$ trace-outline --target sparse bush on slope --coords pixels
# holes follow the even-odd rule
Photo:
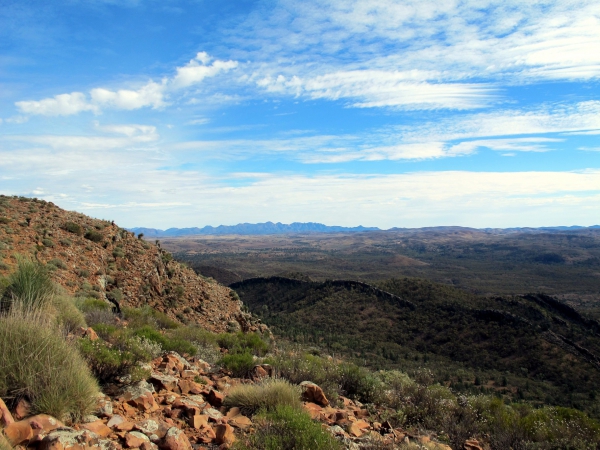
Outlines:
[[[268,412],[274,412],[278,406],[284,405],[296,408],[301,408],[300,397],[301,393],[299,387],[291,384],[288,381],[279,379],[267,379],[259,384],[245,384],[234,386],[225,398],[224,405],[228,407],[239,407],[243,414],[248,415],[252,415],[261,410]]]
[[[98,387],[87,366],[75,347],[65,341],[53,318],[48,316],[44,311],[33,309],[21,303],[14,303],[10,311],[0,316],[0,359],[2,366],[0,373],[0,396],[10,402],[26,397],[32,404],[32,412],[49,414],[63,420],[76,420],[91,412],[95,405]]]
[[[256,432],[248,438],[236,443],[234,448],[238,450],[336,450],[341,448],[341,444],[325,431],[318,422],[314,422],[306,412],[288,405],[280,405],[270,412],[264,412],[254,418],[258,428]]]

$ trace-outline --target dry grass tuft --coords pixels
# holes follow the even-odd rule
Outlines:
[[[258,384],[245,384],[234,387],[225,398],[224,403],[226,407],[239,407],[242,413],[246,415],[252,415],[259,410],[270,411],[274,410],[279,406],[289,406],[295,408],[301,408],[300,396],[301,394],[299,387],[291,384],[288,381],[279,379],[267,379]]]

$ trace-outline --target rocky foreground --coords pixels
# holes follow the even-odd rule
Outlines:
[[[223,404],[229,390],[236,385],[243,383],[259,383],[274,375],[270,365],[256,365],[251,379],[232,378],[229,373],[196,358],[184,358],[173,351],[154,360],[146,368],[151,375],[146,379],[129,385],[125,379],[104,388],[95,415],[86,416],[78,423],[67,426],[55,418],[45,415],[29,416],[27,403],[21,400],[11,412],[0,399],[0,424],[3,438],[18,449],[59,450],[113,450],[130,449],[153,450],[190,450],[229,449],[238,440],[256,430],[251,418],[244,416],[237,407],[227,408]],[[321,389],[313,383],[303,382],[303,405],[310,415],[349,449],[374,448],[399,448],[415,443],[423,448],[442,450],[451,449],[446,445],[436,442],[433,436],[411,434],[405,430],[393,427],[361,404],[344,397],[338,399],[338,407],[332,406]],[[476,440],[465,442],[464,449],[477,450],[482,448]]]

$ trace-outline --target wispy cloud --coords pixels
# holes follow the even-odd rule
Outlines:
[[[176,75],[170,78],[163,78],[160,83],[151,80],[135,89],[120,89],[114,90],[100,87],[91,89],[88,96],[81,92],[74,92],[70,94],[61,94],[37,101],[21,101],[14,103],[23,114],[54,116],[65,116],[72,115],[87,111],[98,113],[105,108],[111,108],[123,110],[133,110],[145,107],[162,108],[167,104],[166,98],[169,94],[202,82],[206,78],[214,77],[222,72],[226,72],[237,67],[238,62],[216,60],[208,65],[212,58],[204,52],[200,52],[188,63],[184,66],[176,68]]]

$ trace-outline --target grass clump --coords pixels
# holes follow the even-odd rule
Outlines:
[[[189,341],[185,339],[165,335],[148,325],[146,325],[134,331],[134,335],[138,337],[158,344],[166,351],[174,351],[182,355],[184,354],[195,355],[196,351],[196,347]]]
[[[132,328],[139,328],[145,325],[149,325],[154,328],[165,329],[174,329],[179,327],[179,324],[165,314],[155,310],[148,306],[145,306],[141,308],[123,308],[122,313],[124,318],[129,321],[129,326]]]
[[[234,386],[225,398],[224,405],[229,408],[234,407],[239,407],[242,413],[248,416],[254,414],[260,410],[271,412],[275,411],[277,407],[284,405],[299,409],[301,406],[300,397],[301,393],[299,387],[291,384],[288,381],[280,379],[267,379],[259,384],[245,384]]]
[[[80,328],[87,326],[85,318],[82,312],[77,307],[74,301],[71,297],[64,295],[57,295],[53,297],[51,304],[54,310],[55,310],[56,320],[59,326],[67,333],[71,333]]]
[[[237,442],[233,447],[238,450],[334,450],[341,449],[341,445],[334,438],[321,428],[320,424],[312,421],[309,415],[305,412],[288,405],[280,405],[270,412],[263,412],[256,417],[258,428],[256,432],[246,439]]]
[[[55,290],[49,273],[45,266],[37,262],[21,258],[18,262],[18,267],[16,271],[10,275],[8,279],[9,283],[3,294],[2,301],[4,305],[9,305],[16,301],[22,302],[25,306],[33,308],[44,308],[51,300]]]
[[[2,366],[0,373],[0,396],[12,403],[24,397],[32,404],[32,412],[49,414],[61,420],[77,420],[91,412],[95,406],[98,391],[98,386],[86,364],[75,347],[64,340],[58,328],[52,319],[45,311],[32,309],[28,304],[15,303],[10,311],[0,317],[0,359]]]

